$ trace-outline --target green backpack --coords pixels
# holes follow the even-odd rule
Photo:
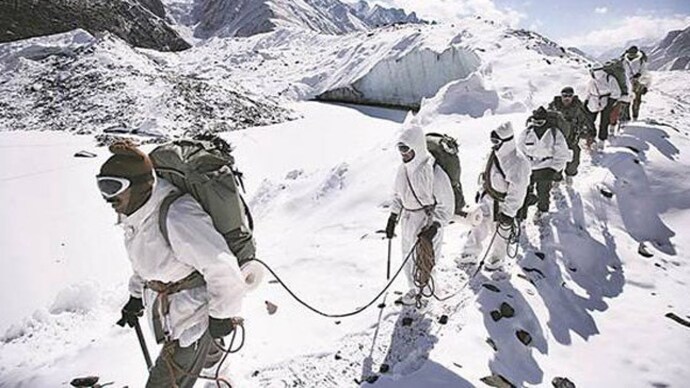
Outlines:
[[[156,174],[170,182],[178,189],[163,200],[160,208],[159,227],[166,241],[170,244],[167,226],[167,215],[170,207],[175,200],[188,193],[195,199],[210,216],[217,231],[222,235],[231,251],[236,257],[240,265],[244,262],[255,257],[255,242],[252,235],[253,221],[247,205],[239,191],[239,186],[243,186],[241,173],[234,168],[234,159],[231,153],[232,149],[228,143],[214,135],[200,135],[191,140],[179,140],[156,147],[149,155],[153,163]]]
[[[449,177],[453,190],[455,202],[455,214],[462,214],[462,210],[465,205],[465,201],[460,180],[461,168],[458,153],[458,145],[456,140],[448,135],[435,133],[429,133],[425,135],[428,150],[436,160],[436,164],[438,164]]]

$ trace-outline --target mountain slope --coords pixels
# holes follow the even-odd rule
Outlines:
[[[153,137],[233,130],[279,122],[290,117],[289,112],[279,107],[269,99],[259,95],[251,95],[233,82],[210,82],[173,73],[168,70],[164,59],[156,51],[138,51],[117,37],[107,34],[98,39],[83,30],[77,30],[64,34],[0,44],[0,131],[27,130],[38,128],[86,134],[125,133],[148,135]]]
[[[648,52],[650,69],[657,70],[690,70],[690,26],[684,30],[671,31],[667,35],[661,42]]]
[[[336,36],[319,34],[311,31],[284,29],[244,39],[215,40],[198,45],[182,60],[181,67],[185,73],[211,78],[228,75],[250,89],[294,99],[315,99],[419,108],[422,99],[431,97],[448,82],[467,77],[476,71],[481,79],[502,87],[493,89],[500,98],[500,103],[487,105],[489,109],[507,111],[534,109],[535,95],[547,100],[564,86],[536,87],[546,79],[562,80],[559,73],[564,71],[571,86],[584,86],[580,76],[585,73],[587,60],[534,33],[520,30],[512,30],[489,21],[470,18],[458,23],[458,27],[447,25],[409,25],[385,27],[372,31]]]
[[[139,1],[113,0],[109,1],[99,0],[94,1],[48,0],[0,2],[0,25],[5,26],[0,31],[0,42],[5,42],[65,32],[78,28],[86,30],[93,34],[108,31],[135,46],[165,51],[180,51],[191,47],[165,21],[165,10],[160,0],[147,0]]]
[[[363,31],[379,26],[400,23],[422,23],[414,14],[408,15],[401,9],[389,9],[377,6],[370,13],[368,8],[354,7],[337,0],[202,0],[193,2],[189,0],[165,0],[166,5],[177,22],[193,29],[194,38],[205,39],[212,37],[245,37],[272,31],[278,28],[304,29],[329,34],[342,34],[357,31]]]
[[[223,373],[241,387],[339,387],[353,385],[396,388],[485,386],[480,379],[498,374],[516,386],[549,386],[555,378],[567,378],[578,386],[683,386],[690,376],[685,363],[690,347],[686,327],[665,316],[670,313],[689,320],[690,302],[685,296],[690,276],[690,240],[683,231],[690,222],[690,186],[684,177],[690,165],[687,121],[690,116],[690,84],[686,73],[655,74],[658,88],[649,92],[642,114],[646,120],[630,124],[603,152],[584,153],[582,167],[574,186],[554,189],[553,211],[541,226],[525,222],[518,257],[508,261],[508,280],[483,271],[470,280],[474,268],[462,272],[454,266],[469,229],[458,222],[447,228],[437,287],[440,296],[453,296],[444,302],[432,301],[424,314],[390,304],[405,285],[397,282],[382,309],[373,308],[349,319],[327,320],[303,309],[275,283],[267,283],[246,298],[244,309],[248,337],[242,352],[232,355]],[[14,227],[0,237],[13,264],[2,294],[32,295],[31,302],[6,299],[7,306],[37,309],[24,320],[16,318],[0,340],[0,386],[43,386],[94,373],[119,385],[139,386],[147,375],[134,333],[114,325],[126,296],[127,265],[121,242],[122,231],[112,226],[112,213],[95,192],[82,189],[93,186],[93,173],[109,154],[86,138],[56,133],[0,133],[2,166],[15,165],[0,176],[13,182],[0,190],[1,202],[1,219]],[[305,119],[228,134],[247,182],[248,196],[255,214],[260,254],[302,298],[328,312],[344,312],[361,305],[378,292],[386,280],[386,243],[375,231],[385,223],[390,187],[400,161],[394,146],[404,112],[309,103],[296,105]],[[425,131],[443,131],[460,139],[465,192],[477,189],[476,176],[490,147],[489,130],[508,120],[520,131],[527,113],[485,115],[475,119],[435,109],[457,98],[462,88],[444,91],[422,106],[418,119],[426,122]],[[494,321],[490,316],[503,303],[511,304],[515,316]],[[51,271],[37,271],[43,287],[35,290],[25,276],[38,266]],[[85,148],[97,152],[97,159],[73,159],[73,150]],[[397,239],[393,242],[392,269],[398,269],[402,256]],[[266,299],[279,305],[276,314],[268,315],[264,307]],[[55,193],[48,198],[34,190],[38,183]],[[640,242],[654,255],[646,258],[637,253]],[[29,230],[36,236],[53,236],[25,242]],[[29,164],[34,150],[45,155]],[[41,213],[44,223],[30,222]]]

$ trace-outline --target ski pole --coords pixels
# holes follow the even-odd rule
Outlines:
[[[150,370],[152,367],[152,362],[145,341],[138,319],[136,319],[134,325],[135,331],[143,353],[147,367],[147,370]]]

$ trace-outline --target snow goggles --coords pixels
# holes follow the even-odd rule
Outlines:
[[[531,122],[534,126],[539,127],[544,126],[546,123],[546,119],[536,119],[532,118],[531,121]]]
[[[564,98],[571,98],[575,95],[572,93],[563,93],[560,95]]]
[[[410,152],[411,148],[408,146],[404,144],[398,144],[398,149],[401,154],[405,154],[409,152]]]
[[[120,177],[104,176],[97,176],[97,184],[100,191],[102,195],[105,199],[109,199],[115,197],[119,195],[125,191],[130,187],[131,183],[129,179]]]

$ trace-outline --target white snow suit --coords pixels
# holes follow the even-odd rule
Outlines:
[[[441,249],[443,237],[443,228],[447,225],[454,213],[454,207],[455,201],[450,179],[440,166],[435,165],[435,160],[427,150],[425,137],[421,128],[415,125],[411,125],[401,134],[399,142],[409,146],[415,153],[414,159],[400,166],[396,175],[391,212],[397,214],[401,227],[403,260],[416,242],[419,234],[423,227],[430,225],[435,221],[441,225],[432,241],[437,263],[441,255]],[[414,287],[413,276],[413,257],[407,263],[405,270],[410,288]]]
[[[511,139],[503,143],[495,153],[497,159],[493,162],[490,155],[487,163],[492,162],[482,175],[482,188],[485,184],[490,185],[491,191],[506,195],[503,199],[498,201],[491,196],[484,188],[480,189],[480,201],[479,205],[483,216],[481,223],[471,230],[462,253],[464,257],[461,261],[472,262],[481,254],[484,241],[496,231],[498,224],[495,220],[494,208],[496,200],[499,212],[514,218],[524,202],[531,173],[531,168],[528,160],[516,147],[515,139]],[[507,243],[505,239],[497,235],[494,240],[491,250],[486,262],[489,267],[500,267],[507,253]],[[489,177],[485,176],[488,169]]]
[[[642,94],[645,94],[651,83],[651,78],[647,70],[647,61],[644,54],[642,52],[638,52],[634,58],[629,59],[627,54],[624,54],[622,58],[622,63],[626,73],[626,80],[628,87],[632,92],[633,97],[632,102],[632,110],[633,108],[632,118],[637,119],[641,102]],[[626,118],[630,120],[631,116],[629,110],[631,106],[626,106]]]
[[[626,78],[630,84],[632,84],[632,80],[636,74],[637,75],[644,78],[647,74],[647,61],[643,59],[644,55],[640,51],[633,59],[629,59],[627,54],[623,55],[622,59],[622,63],[626,73]],[[628,90],[633,90],[630,86]]]
[[[621,98],[622,92],[614,76],[607,74],[603,69],[598,69],[596,70],[590,70],[591,77],[587,86],[587,95],[585,105],[590,112],[594,113],[603,111],[607,106],[610,100],[618,100]]]
[[[185,290],[169,295],[169,314],[163,318],[164,329],[168,329],[171,340],[179,340],[180,347],[187,347],[199,339],[207,330],[209,316],[220,319],[233,318],[240,310],[242,300],[246,292],[246,286],[235,257],[229,250],[223,237],[216,231],[209,216],[189,194],[180,197],[170,206],[167,223],[170,246],[165,240],[159,228],[159,208],[164,198],[174,190],[174,186],[162,178],[155,182],[150,199],[140,208],[130,216],[120,215],[120,225],[125,229],[125,244],[133,270],[128,289],[132,296],[143,299],[148,318],[152,319],[152,309],[157,293],[146,286],[146,282],[155,280],[165,283],[176,282],[198,270],[206,282],[205,286]]]
[[[532,171],[548,168],[558,171],[563,170],[568,162],[572,159],[572,153],[568,147],[565,137],[559,129],[554,127],[548,128],[541,138],[535,133],[535,128],[530,125],[520,134],[519,140],[517,146],[520,151],[524,154],[529,161]]]

